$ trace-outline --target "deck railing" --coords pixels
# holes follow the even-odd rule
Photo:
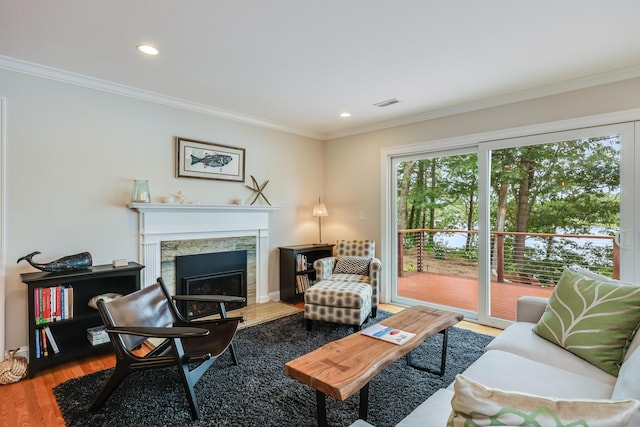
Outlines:
[[[514,282],[554,286],[565,267],[585,268],[615,279],[620,278],[620,248],[614,236],[604,235],[587,235],[507,232],[491,232],[491,265],[492,279],[501,282]],[[406,270],[426,271],[434,261],[453,262],[461,262],[468,266],[473,266],[477,261],[477,231],[437,229],[410,229],[398,231],[398,273],[401,277]]]

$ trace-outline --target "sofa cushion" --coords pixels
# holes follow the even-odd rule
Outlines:
[[[441,427],[445,426],[451,412],[451,399],[453,396],[453,391],[446,389],[440,389],[422,403],[406,417],[399,422],[395,427]]]
[[[350,256],[340,256],[337,257],[333,273],[336,274],[349,274],[362,275],[367,276],[369,273],[369,266],[371,259],[370,257]]]
[[[536,323],[522,322],[516,322],[508,327],[486,346],[485,351],[494,350],[499,350],[515,354],[539,362],[612,385],[616,383],[616,377],[598,368],[590,363],[559,346],[539,336],[532,331]]]
[[[341,274],[331,274],[326,280],[337,282],[356,282],[365,283],[369,284],[369,276],[361,275],[349,274],[345,274],[339,273]]]
[[[629,345],[626,352],[624,357],[623,362],[627,360],[636,350],[636,349],[640,348],[640,333],[637,329],[636,332]]]
[[[617,381],[614,388],[611,398],[615,400],[633,399],[640,400],[640,350],[633,352],[629,358],[622,364]]]
[[[565,426],[570,425],[596,427],[637,427],[640,423],[640,402],[633,400],[622,401],[600,400],[565,400],[522,393],[505,391],[498,389],[490,388],[458,374],[454,382],[454,395],[452,401],[452,411],[447,426],[455,427],[472,425],[477,426],[502,425],[515,426]]]
[[[614,388],[614,384],[600,381],[542,363],[514,354],[497,350],[492,350],[487,352],[467,368],[463,373],[466,377],[490,387],[532,394],[550,396],[565,399],[610,399]],[[452,384],[449,389],[453,390]]]
[[[617,375],[628,343],[640,322],[640,287],[595,280],[566,268],[550,297],[548,305],[542,317],[533,329],[535,333],[579,356],[612,375]]]

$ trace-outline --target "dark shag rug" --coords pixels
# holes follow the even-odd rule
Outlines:
[[[329,342],[353,333],[352,327],[315,321],[311,332],[306,331],[302,313],[300,313],[238,331],[235,342],[240,364],[233,366],[228,352],[222,355],[195,386],[202,414],[201,421],[192,421],[183,387],[174,368],[139,372],[128,376],[101,409],[95,413],[88,412],[88,407],[108,377],[111,370],[105,370],[67,381],[57,386],[53,390],[64,419],[68,426],[275,426],[317,426],[315,390],[285,375],[284,364]],[[392,426],[396,424],[439,388],[447,387],[455,377],[480,356],[492,337],[454,327],[450,329],[446,373],[441,377],[407,367],[404,358],[387,367],[371,381],[369,395],[369,413],[368,422],[378,427]],[[331,426],[348,426],[358,418],[358,393],[343,402],[327,397],[327,417]],[[438,334],[429,339],[413,352],[413,363],[439,368],[442,336]],[[390,313],[379,312],[376,322],[386,318]]]

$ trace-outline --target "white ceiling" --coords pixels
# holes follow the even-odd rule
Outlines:
[[[0,68],[17,70],[166,102],[294,133],[324,139],[450,113],[532,97],[640,75],[640,0],[314,0],[0,0]],[[134,47],[143,42],[154,44],[161,51],[157,57],[142,56]],[[401,102],[381,109],[372,104],[395,97]],[[346,120],[338,115],[345,110],[353,115]]]

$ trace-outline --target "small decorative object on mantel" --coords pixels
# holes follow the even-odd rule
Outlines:
[[[132,192],[132,196],[131,200],[135,203],[150,203],[151,200],[150,195],[148,180],[134,180],[134,183]]]
[[[63,257],[59,259],[45,264],[41,264],[34,262],[32,258],[37,255],[42,253],[38,251],[35,251],[18,259],[17,263],[23,260],[25,260],[34,267],[42,271],[49,272],[62,272],[84,270],[92,266],[92,257],[89,251]]]
[[[269,182],[269,180],[265,181],[262,185],[259,185],[253,175],[251,175],[251,178],[253,182],[253,187],[251,187],[245,184],[245,187],[251,190],[256,193],[255,197],[254,198],[250,204],[253,205],[257,200],[260,196],[262,196],[266,202],[267,204],[271,206],[271,204],[264,194],[263,193],[264,188],[266,187]]]

